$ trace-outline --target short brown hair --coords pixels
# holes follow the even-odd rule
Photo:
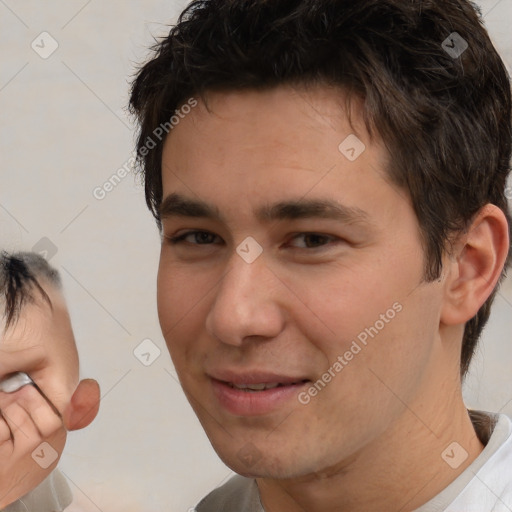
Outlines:
[[[146,202],[161,229],[158,210],[162,200],[161,158],[164,139],[159,140],[150,152],[145,145],[157,127],[167,123],[177,108],[193,95],[202,96],[209,90],[265,89],[285,84],[326,84],[336,86],[364,100],[363,114],[369,134],[378,133],[388,148],[391,160],[388,172],[393,183],[407,191],[419,222],[425,254],[425,281],[437,280],[442,269],[442,254],[449,249],[449,236],[467,228],[476,214],[485,204],[492,203],[504,212],[511,227],[505,188],[510,166],[512,132],[510,82],[504,64],[490,41],[477,8],[466,0],[197,0],[190,3],[168,35],[153,47],[155,54],[139,71],[132,85],[130,108],[141,124],[137,145],[138,159],[145,185]],[[498,285],[474,318],[466,323],[461,358],[461,376],[466,374],[480,334],[489,317],[491,305],[510,261],[510,252]]]

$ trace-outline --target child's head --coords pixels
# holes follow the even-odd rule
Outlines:
[[[3,308],[4,326],[0,341],[0,349],[4,352],[14,352],[31,366],[30,376],[50,397],[57,409],[62,413],[79,382],[79,373],[78,354],[59,274],[42,256],[34,253],[24,253],[8,254],[4,252],[0,258],[0,308]]]
[[[38,290],[42,298],[46,300],[51,308],[51,300],[41,286],[41,280],[55,289],[62,290],[62,285],[60,275],[43,257],[36,253],[24,252],[9,254],[4,251],[0,256],[0,298],[3,302],[6,321],[6,327],[14,323],[19,316],[22,306],[27,302],[35,302],[34,289]]]
[[[66,440],[66,431],[84,428],[94,419],[98,411],[99,401],[99,389],[97,383],[89,379],[79,382],[79,360],[69,314],[63,294],[59,273],[43,257],[33,253],[8,254],[4,252],[0,254],[0,320],[2,324],[0,330],[0,378],[17,371],[26,372],[57,410],[62,418],[62,428],[58,435],[52,436],[50,443],[60,456]],[[21,390],[8,399],[15,401]]]
[[[64,392],[63,384],[71,395],[78,383],[79,376],[78,355],[74,337],[58,271],[50,266],[44,258],[34,253],[19,253],[10,255],[4,252],[0,259],[0,306],[2,306],[5,323],[0,344],[2,351],[26,351],[27,356],[37,353],[41,364],[35,364],[31,377],[44,389],[45,382],[52,374],[52,379],[61,381],[60,395]],[[53,399],[58,410],[62,411],[67,396],[54,396]],[[52,364],[48,366],[50,359]]]

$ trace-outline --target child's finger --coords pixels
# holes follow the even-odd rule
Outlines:
[[[47,438],[56,433],[59,429],[63,429],[64,427],[62,420],[56,415],[44,399],[42,404],[41,402],[36,408],[32,408],[28,411],[36,427],[39,434],[42,438]]]
[[[2,413],[1,409],[0,412],[0,448],[3,449],[7,443],[12,441],[10,428],[4,419]]]
[[[14,402],[2,411],[3,417],[9,428],[13,438],[14,447],[13,451],[21,455],[34,449],[42,440],[31,417],[25,409],[19,404]]]
[[[16,403],[22,407],[30,417],[37,431],[38,436],[44,438],[48,437],[54,434],[59,428],[63,428],[62,420],[55,413],[45,399],[41,395],[37,389],[31,385],[28,385],[13,394],[16,399]]]

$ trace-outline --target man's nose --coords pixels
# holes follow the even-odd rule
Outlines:
[[[214,299],[206,319],[206,329],[210,335],[224,343],[235,345],[241,345],[243,341],[250,337],[258,337],[267,339],[275,337],[283,330],[286,318],[284,304],[286,289],[275,274],[269,267],[263,254],[250,264],[234,251],[224,275],[214,293]]]

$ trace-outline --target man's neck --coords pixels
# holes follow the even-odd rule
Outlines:
[[[261,499],[266,512],[277,512],[283,510],[291,512],[380,512],[387,510],[413,511],[437,495],[462,473],[481,452],[485,443],[481,442],[492,427],[480,418],[480,440],[476,433],[468,413],[461,399],[447,403],[445,411],[433,416],[428,429],[412,412],[413,408],[406,410],[400,419],[380,438],[352,457],[350,462],[345,461],[334,468],[329,468],[312,476],[288,480],[257,479]]]

